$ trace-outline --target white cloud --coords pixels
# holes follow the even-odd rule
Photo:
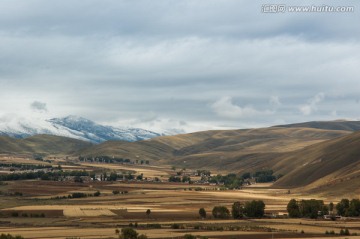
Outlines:
[[[212,108],[215,113],[220,116],[226,118],[234,118],[232,119],[241,118],[247,118],[266,114],[270,114],[274,112],[272,112],[268,110],[263,111],[259,111],[255,109],[251,106],[246,106],[242,107],[237,105],[232,102],[232,98],[227,96],[221,98],[211,105]]]
[[[307,115],[309,115],[317,111],[318,109],[318,104],[325,99],[325,94],[321,92],[319,93],[310,99],[308,100],[308,104],[304,105],[299,107],[299,111],[300,110],[302,114]]]

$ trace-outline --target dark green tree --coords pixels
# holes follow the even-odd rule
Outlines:
[[[334,204],[335,203],[331,202],[329,204],[329,211],[332,212],[333,212],[334,208]]]
[[[296,218],[301,216],[299,206],[296,200],[295,199],[291,199],[288,204],[287,206],[287,210],[289,215],[289,217]]]
[[[212,211],[212,216],[213,214],[214,218],[224,219],[229,218],[230,214],[230,212],[227,207],[223,206],[215,206]]]
[[[243,204],[242,206],[240,202],[234,202],[232,206],[232,216],[234,219],[238,219],[243,218],[244,210]]]
[[[206,219],[206,212],[204,208],[200,208],[199,211],[199,213],[200,217],[204,219],[205,217]]]
[[[355,217],[360,216],[360,200],[358,199],[352,199],[350,202],[348,212],[348,216],[353,217]]]
[[[146,210],[146,215],[149,217],[151,213],[151,210],[149,209]]]
[[[258,218],[263,217],[263,216],[265,212],[265,203],[261,200],[252,200],[254,201],[247,202],[245,203],[244,208],[244,213],[247,217],[251,217]]]
[[[350,205],[350,203],[348,199],[342,199],[336,206],[337,214],[341,216],[346,216],[348,212]]]

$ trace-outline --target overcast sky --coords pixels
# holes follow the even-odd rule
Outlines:
[[[87,0],[81,1],[59,0],[1,0],[0,8],[0,115],[17,114],[28,116],[39,114],[49,118],[70,115],[82,116],[101,123],[123,126],[134,126],[156,131],[166,128],[178,128],[190,131],[223,128],[246,128],[315,120],[360,119],[360,6],[359,1],[304,0],[296,1],[285,0],[273,2],[291,5],[306,5],[355,6],[354,13],[261,13],[262,5],[272,1],[210,0]]]

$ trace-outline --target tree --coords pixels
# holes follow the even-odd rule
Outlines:
[[[136,239],[138,238],[138,234],[134,229],[130,228],[122,228],[121,231],[121,238],[124,239]]]
[[[205,217],[206,219],[206,212],[204,208],[200,208],[199,211],[199,213],[200,217],[204,219]]]
[[[146,214],[148,217],[150,216],[151,212],[151,210],[149,209],[147,209]]]
[[[290,218],[291,217],[296,218],[301,216],[300,213],[299,205],[298,204],[296,200],[295,199],[291,199],[288,204],[287,206],[287,210]]]
[[[336,206],[337,211],[338,215],[342,216],[346,216],[348,212],[349,206],[350,208],[350,203],[348,199],[342,199]]]
[[[212,211],[212,214],[214,217],[215,218],[225,219],[229,217],[230,215],[230,213],[228,209],[226,208],[228,207],[222,206],[215,206]]]
[[[329,211],[332,213],[334,209],[334,203],[332,202],[330,202],[329,207]]]
[[[265,211],[265,205],[263,201],[262,200],[256,201],[258,200],[254,200],[250,202],[246,202],[244,208],[244,214],[248,217],[261,217],[264,215]]]
[[[244,213],[244,209],[243,204],[242,206],[240,202],[234,202],[232,206],[232,216],[234,219],[238,219],[242,218]]]
[[[360,200],[358,199],[352,199],[350,202],[348,212],[348,216],[355,217],[360,216]]]
[[[325,206],[323,200],[319,200],[312,199],[308,200],[303,200],[299,203],[300,213],[302,217],[309,217],[313,219],[315,219],[319,216],[319,212],[321,212],[321,216],[322,215],[328,214],[328,210],[329,211],[327,206]]]

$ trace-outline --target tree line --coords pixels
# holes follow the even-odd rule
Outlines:
[[[261,200],[251,200],[253,201],[248,201],[243,204],[240,202],[234,202],[231,208],[231,213],[230,210],[225,206],[215,206],[212,210],[212,215],[214,218],[221,219],[227,219],[231,217],[235,219],[248,218],[260,218],[264,216],[265,210],[265,203]],[[201,218],[206,218],[207,214],[206,210],[204,208],[200,208],[199,210],[199,214]]]
[[[314,200],[316,199],[298,201],[292,198],[287,205],[287,210],[290,217],[302,217],[317,218],[318,216],[329,215],[327,214],[335,215],[334,210],[336,208],[336,214],[340,216],[355,217],[360,216],[360,199],[354,199],[351,200],[347,199],[343,199],[335,205],[331,202],[328,206],[324,204],[323,200]]]

